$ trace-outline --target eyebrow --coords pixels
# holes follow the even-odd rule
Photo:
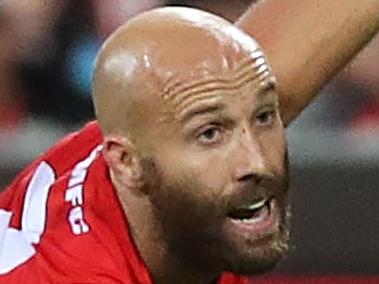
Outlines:
[[[221,103],[217,103],[219,104],[205,105],[197,107],[185,112],[180,119],[182,123],[186,123],[188,121],[192,119],[196,116],[200,116],[200,115],[217,113],[221,111],[225,108],[225,105]]]

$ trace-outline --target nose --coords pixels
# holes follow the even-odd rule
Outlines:
[[[236,156],[237,160],[236,161],[234,176],[234,180],[238,182],[245,182],[249,181],[254,180],[255,183],[259,183],[263,179],[272,177],[273,175],[269,165],[268,156],[257,137],[254,137],[254,134],[249,131],[243,131],[240,136],[239,141],[236,152],[238,153]]]

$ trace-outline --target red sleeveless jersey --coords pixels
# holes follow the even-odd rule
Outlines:
[[[81,131],[71,134],[59,142],[24,170],[6,190],[0,194],[0,283],[15,284],[64,283],[94,283],[153,284],[150,273],[139,254],[130,234],[128,222],[115,191],[110,181],[107,166],[101,154],[101,144],[102,138],[97,122],[92,122],[85,126]],[[246,284],[252,282],[249,279],[225,273],[219,280],[219,284]]]

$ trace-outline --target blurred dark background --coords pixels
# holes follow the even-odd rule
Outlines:
[[[328,86],[317,100],[288,130],[292,177],[293,223],[291,250],[287,258],[275,272],[288,273],[379,274],[379,147],[379,37],[345,70]],[[252,1],[219,1],[101,0],[82,1],[78,0],[2,0],[0,4],[0,188],[4,188],[25,165],[68,132],[80,128],[83,123],[94,118],[90,97],[92,63],[103,39],[118,26],[134,14],[156,6],[173,5],[193,6],[217,13],[232,21],[236,19]]]

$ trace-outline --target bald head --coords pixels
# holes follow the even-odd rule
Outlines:
[[[232,77],[244,76],[244,67],[252,64],[261,70],[253,76],[268,73],[267,66],[262,62],[263,56],[254,40],[223,19],[214,15],[194,9],[174,7],[157,9],[144,13],[132,19],[114,33],[104,44],[97,59],[93,82],[93,92],[95,107],[98,119],[105,133],[119,132],[132,134],[152,117],[157,110],[157,105],[164,104],[200,84],[202,79],[220,80],[223,74],[235,72]],[[167,113],[171,111],[166,108],[166,116],[156,113],[160,117],[170,119]],[[238,77],[234,83],[238,83]]]

